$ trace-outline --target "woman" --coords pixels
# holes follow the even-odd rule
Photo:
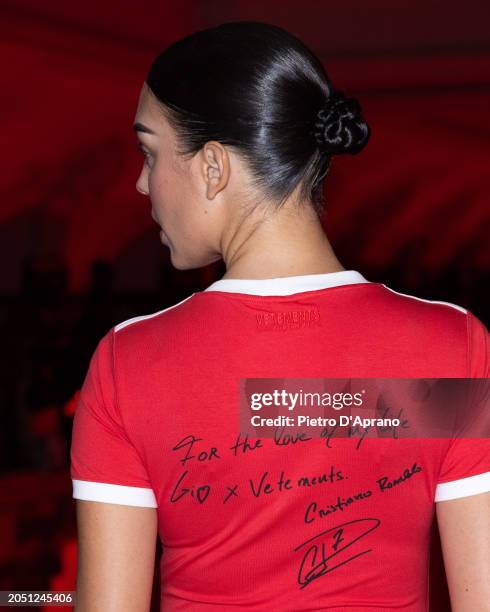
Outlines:
[[[399,293],[346,268],[338,260],[318,218],[323,209],[323,181],[334,154],[357,154],[366,145],[370,132],[357,102],[333,87],[319,60],[297,38],[275,26],[256,22],[227,23],[177,41],[156,58],[143,85],[134,124],[145,161],[136,190],[149,197],[162,240],[176,269],[196,269],[223,258],[227,273],[205,289],[162,311],[118,323],[101,340],[91,361],[74,419],[72,457],[73,497],[77,499],[79,545],[78,612],[148,611],[157,535],[162,541],[161,610],[427,610],[430,529],[435,509],[438,519],[453,610],[488,610],[489,446],[485,440],[338,439],[325,426],[317,436],[287,436],[284,427],[262,430],[261,436],[248,435],[239,420],[240,380],[280,388],[285,379],[488,377],[488,332],[477,318],[458,304],[430,301]]]

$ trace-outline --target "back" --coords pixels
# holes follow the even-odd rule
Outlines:
[[[71,456],[74,498],[142,506],[158,507],[159,533],[164,548],[161,563],[162,609],[170,611],[244,608],[261,611],[358,609],[420,611],[427,609],[429,540],[435,502],[489,490],[489,457],[487,440],[339,439],[324,432],[295,440],[285,437],[278,428],[273,438],[253,438],[240,433],[238,395],[240,378],[283,378],[406,377],[488,377],[488,332],[479,320],[460,306],[403,295],[379,283],[371,283],[355,270],[263,280],[221,280],[163,311],[116,324],[102,339],[92,359],[75,415]]]

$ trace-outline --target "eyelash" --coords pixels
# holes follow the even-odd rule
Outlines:
[[[144,150],[141,143],[137,143],[136,146],[137,150],[143,154],[145,158],[145,160],[144,164],[148,167],[150,167],[149,161],[150,155],[147,151]]]

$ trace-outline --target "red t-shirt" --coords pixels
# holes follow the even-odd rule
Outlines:
[[[240,378],[310,378],[381,377],[390,378],[489,377],[489,334],[482,322],[461,306],[404,295],[378,282],[371,282],[354,269],[332,273],[259,280],[221,279],[166,310],[126,320],[112,328],[100,341],[90,364],[75,414],[71,452],[71,472],[74,498],[129,505],[156,507],[163,552],[161,559],[161,609],[168,611],[248,610],[274,612],[348,609],[417,612],[427,611],[429,539],[436,502],[490,491],[490,456],[488,439],[367,439],[317,437],[288,444],[282,438],[245,438],[239,431],[238,387]]]

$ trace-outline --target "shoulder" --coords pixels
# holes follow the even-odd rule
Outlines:
[[[393,289],[385,284],[380,285],[387,291],[386,295],[392,295],[391,300],[396,303],[400,304],[404,304],[413,309],[417,309],[427,312],[427,305],[429,305],[432,312],[437,312],[451,316],[457,319],[461,319],[461,315],[455,315],[454,312],[460,313],[465,316],[468,314],[468,309],[453,302],[423,298],[408,293],[404,293]]]
[[[470,310],[460,305],[447,301],[427,299],[395,290],[380,282],[381,289],[377,303],[380,314],[385,320],[389,319],[388,327],[394,330],[400,337],[404,336],[410,344],[427,350],[449,355],[461,352],[466,355],[468,377],[488,376],[490,343],[488,330],[483,322]]]
[[[378,306],[381,314],[389,318],[396,328],[431,333],[436,336],[442,332],[466,335],[470,313],[468,309],[458,304],[447,301],[423,298],[412,294],[399,291],[380,283],[381,290],[378,295]]]
[[[120,322],[113,326],[109,332],[112,337],[115,351],[120,356],[127,353],[140,354],[144,351],[147,354],[151,354],[156,350],[165,349],[165,343],[174,346],[190,328],[196,318],[194,299],[196,293],[192,293],[181,301],[165,308],[148,314],[139,315]]]
[[[167,322],[171,319],[184,315],[188,312],[188,308],[184,307],[195,295],[193,292],[192,294],[175,304],[158,311],[148,314],[136,316],[116,324],[113,329],[114,334],[118,334],[123,330],[131,327],[135,333],[142,332],[147,329],[151,329]]]

